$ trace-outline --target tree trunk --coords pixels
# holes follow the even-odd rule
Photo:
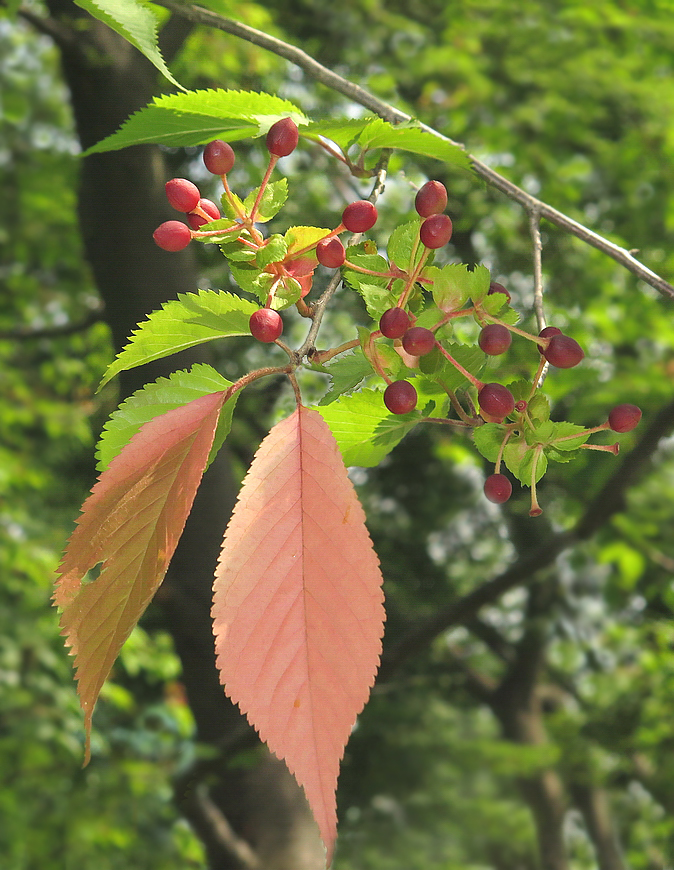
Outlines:
[[[224,529],[236,495],[226,455],[222,451],[205,477],[174,558],[158,598],[183,665],[183,678],[197,727],[198,739],[218,747],[221,755],[203,771],[196,769],[176,785],[177,800],[204,841],[212,870],[244,870],[258,866],[270,870],[317,870],[324,867],[324,852],[304,796],[285,766],[260,747],[260,762],[254,769],[230,770],[226,761],[244,745],[258,745],[256,736],[224,694],[215,669],[210,614],[212,577]],[[151,236],[158,223],[175,216],[164,198],[166,171],[160,150],[152,145],[87,157],[82,161],[79,213],[86,255],[105,305],[106,316],[117,351],[124,345],[135,324],[166,300],[196,289],[196,267],[190,249],[174,255],[158,249]],[[149,102],[156,85],[156,70],[123,39],[66,0],[48,0],[48,6],[63,38],[56,32],[80,141],[85,149],[116,130],[129,115]],[[158,376],[208,358],[207,351],[198,349],[122,374],[121,393],[127,395]],[[169,21],[162,35],[167,46],[177,48],[188,31],[186,23]],[[211,782],[217,770],[217,780],[207,793],[202,780]]]

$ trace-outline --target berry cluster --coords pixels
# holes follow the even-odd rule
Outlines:
[[[374,228],[378,217],[376,206],[366,199],[347,204],[335,228],[292,227],[285,235],[264,235],[259,227],[274,217],[286,200],[285,182],[270,181],[277,160],[292,153],[299,143],[299,130],[292,118],[283,118],[271,126],[265,139],[270,161],[261,184],[242,201],[229,188],[227,177],[236,160],[231,146],[220,139],[207,144],[202,155],[206,168],[221,179],[224,190],[221,199],[222,212],[187,179],[173,178],[165,185],[169,204],[186,215],[187,223],[167,220],[154,233],[155,242],[166,251],[180,251],[193,239],[218,244],[229,261],[232,275],[244,290],[255,294],[264,305],[249,318],[251,336],[264,343],[278,342],[284,330],[279,310],[295,305],[302,316],[315,317],[315,310],[304,302],[318,265],[340,271],[344,283],[361,294],[375,322],[373,328],[334,350],[310,351],[309,361],[318,365],[351,348],[359,347],[375,375],[386,383],[382,402],[393,415],[412,415],[473,431],[476,447],[496,468],[483,485],[487,499],[500,505],[512,497],[512,482],[501,470],[503,463],[520,482],[531,487],[531,516],[541,513],[535,487],[550,461],[565,461],[582,448],[618,453],[618,445],[586,444],[591,435],[608,429],[623,434],[635,428],[642,414],[638,407],[627,403],[615,407],[604,424],[588,429],[568,423],[552,423],[547,400],[539,390],[547,366],[563,369],[578,366],[585,356],[577,341],[552,325],[533,335],[515,325],[519,315],[510,307],[511,295],[502,284],[492,281],[483,266],[470,273],[464,266],[434,266],[435,254],[452,240],[452,220],[445,212],[449,200],[445,186],[435,179],[424,183],[415,196],[416,219],[399,227],[391,237],[385,259],[372,243],[353,240],[347,249],[339,236],[346,231],[357,236]],[[505,384],[477,377],[487,358],[506,355],[514,340],[526,340],[536,346],[534,377]],[[476,322],[478,330],[474,349],[454,340],[454,323],[461,317]]]

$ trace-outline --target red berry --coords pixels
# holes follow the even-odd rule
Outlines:
[[[387,310],[380,318],[379,327],[383,336],[390,339],[395,339],[400,338],[406,333],[409,328],[410,322],[409,314],[403,309],[399,307],[395,307]]]
[[[253,337],[262,342],[269,343],[276,341],[283,332],[283,324],[282,319],[277,311],[267,308],[262,308],[254,312],[251,316],[249,322],[250,331]]]
[[[478,340],[479,347],[488,355],[500,355],[508,350],[512,342],[512,337],[510,331],[504,326],[500,324],[487,324],[481,331]]]
[[[200,192],[196,185],[184,178],[174,178],[166,183],[165,188],[167,198],[171,206],[178,211],[187,213],[193,211],[200,199]]]
[[[513,395],[505,386],[495,383],[487,383],[479,390],[478,397],[480,408],[491,417],[501,420],[513,412],[515,405],[515,401]]]
[[[442,247],[448,243],[452,235],[452,222],[448,215],[444,214],[433,214],[424,220],[420,229],[420,240],[424,246],[430,249],[437,249]]]
[[[403,380],[393,382],[389,385],[384,392],[384,402],[387,408],[391,413],[399,415],[409,413],[416,408],[417,398],[417,392],[413,385],[407,381]]]
[[[509,479],[503,474],[496,473],[491,475],[485,480],[484,489],[484,493],[488,500],[494,503],[499,504],[505,503],[511,497],[512,491],[512,485]]]
[[[214,140],[205,147],[203,154],[203,160],[206,167],[210,172],[216,175],[225,175],[231,170],[235,162],[235,153],[229,144],[221,140]]]
[[[539,334],[539,337],[546,338],[550,338],[554,335],[561,335],[562,333],[561,329],[553,326],[547,326],[542,329]],[[538,345],[539,352],[543,355],[544,351],[542,346]]]
[[[277,157],[283,157],[287,156],[293,152],[297,146],[299,138],[299,133],[298,128],[294,121],[289,116],[278,121],[272,125],[267,134],[266,141],[267,148],[271,154]]]
[[[205,224],[213,220],[218,220],[221,216],[218,206],[210,200],[203,198],[199,200],[198,207],[209,215],[209,220],[195,213],[191,213],[187,215],[187,219],[190,226],[193,230],[197,230]]]
[[[370,202],[366,200],[359,200],[348,205],[344,210],[342,216],[342,223],[347,230],[353,233],[362,233],[367,231],[373,227],[377,220],[378,216],[376,207]]]
[[[159,247],[167,251],[176,252],[185,248],[190,242],[192,237],[189,227],[180,221],[173,220],[162,223],[153,233],[153,239]]]
[[[584,357],[584,352],[578,343],[571,337],[561,334],[554,334],[543,354],[551,365],[561,368],[570,368],[579,364]]]
[[[447,191],[444,185],[438,181],[432,180],[425,183],[418,191],[415,198],[415,207],[418,214],[422,217],[426,217],[443,212],[447,205],[448,199]]]
[[[639,424],[642,414],[641,409],[636,405],[624,403],[613,408],[609,415],[608,420],[611,429],[619,433],[624,433],[632,430]]]
[[[435,347],[435,334],[430,330],[423,327],[412,327],[407,330],[402,339],[402,345],[406,352],[413,356],[423,356],[429,353]]]
[[[497,282],[490,282],[489,290],[488,291],[488,295],[492,295],[496,293],[500,293],[504,294],[507,298],[508,302],[512,301],[511,300],[511,296],[508,290],[501,284]]]
[[[346,258],[344,246],[340,239],[336,235],[319,242],[316,248],[316,255],[319,263],[328,268],[334,269],[342,266]]]

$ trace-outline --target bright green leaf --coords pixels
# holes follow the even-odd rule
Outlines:
[[[129,42],[145,56],[166,78],[183,91],[183,86],[173,77],[162,56],[157,43],[157,32],[158,18],[149,6],[136,0],[75,0],[76,4],[109,27]]]
[[[178,299],[169,301],[139,324],[128,343],[108,368],[101,382],[101,387],[118,373],[214,339],[230,336],[250,334],[248,322],[251,314],[258,308],[254,303],[229,293],[222,293],[210,290],[201,290],[197,293],[179,294]]]
[[[272,124],[284,117],[292,117],[298,125],[307,123],[305,116],[290,102],[265,93],[225,90],[196,90],[182,94],[162,95],[127,119],[119,130],[87,150],[85,155],[119,149],[132,145],[153,143],[176,147],[205,144],[216,138],[224,138],[231,141],[264,135]]]

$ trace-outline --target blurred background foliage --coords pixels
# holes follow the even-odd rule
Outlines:
[[[336,870],[534,870],[540,866],[536,816],[522,786],[552,771],[562,790],[564,841],[570,870],[664,870],[674,857],[674,609],[672,519],[674,439],[665,437],[620,511],[593,536],[568,550],[527,589],[517,588],[481,610],[478,623],[452,628],[376,687],[347,749],[338,793],[342,827]],[[78,149],[54,47],[25,21],[0,16],[0,818],[0,865],[7,870],[166,870],[205,866],[200,843],[172,807],[172,782],[199,754],[170,639],[152,608],[125,648],[96,711],[93,764],[81,771],[82,727],[70,666],[49,601],[53,570],[94,475],[93,444],[116,399],[114,389],[94,392],[112,353],[107,327],[97,321],[98,297],[82,254],[75,211]],[[211,0],[207,6],[300,45],[317,59],[458,141],[518,185],[628,249],[668,280],[674,276],[674,19],[670,0],[524,1],[515,7],[495,0],[343,0],[279,0],[272,4]],[[518,493],[503,511],[485,502],[480,491],[486,468],[466,438],[424,428],[408,437],[378,469],[353,470],[386,578],[389,645],[416,620],[482,584],[554,532],[570,528],[622,460],[589,451],[573,464],[552,467],[540,489],[544,517],[528,520],[528,492]],[[672,304],[596,251],[546,224],[542,227],[547,320],[574,335],[588,353],[579,369],[552,372],[545,383],[557,417],[596,426],[619,401],[643,407],[642,431],[672,397],[674,333]],[[435,163],[395,154],[377,228],[380,242],[412,207],[414,188],[429,176],[446,182],[456,231],[448,256],[458,261],[486,264],[511,293],[524,325],[533,328],[531,244],[525,212],[472,177]],[[195,28],[172,69],[187,86],[262,89],[292,99],[317,118],[363,111],[308,80],[296,67],[224,34]],[[292,194],[281,220],[333,226],[345,203],[370,192],[323,154],[302,146],[284,165]],[[514,673],[525,640],[536,635],[538,663],[534,689],[537,739],[513,739],[499,690]],[[269,389],[251,389],[241,402],[230,445],[241,477],[281,398]],[[268,350],[242,339],[218,347],[218,366],[230,379],[267,358]],[[322,335],[325,346],[350,336],[351,323],[366,318],[358,299],[342,291]],[[231,184],[240,193],[256,184],[266,159],[259,143],[239,143]],[[210,182],[194,148],[167,153],[173,170],[200,183],[206,196]],[[224,263],[210,246],[199,251],[204,286],[229,287]],[[617,858],[600,841],[587,808],[590,798],[604,807]],[[533,374],[531,356],[516,340],[511,355],[513,373]],[[622,456],[638,443],[639,431],[620,437]]]

